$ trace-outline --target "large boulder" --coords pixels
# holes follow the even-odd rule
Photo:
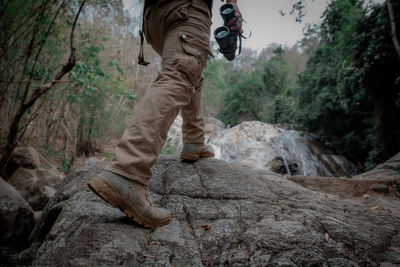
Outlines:
[[[233,165],[217,159],[204,159],[192,164],[182,162],[175,157],[164,157],[159,159],[153,168],[153,177],[150,182],[150,196],[155,204],[170,209],[174,216],[168,225],[152,230],[146,229],[132,222],[121,212],[102,201],[87,188],[87,182],[103,169],[105,163],[92,161],[81,168],[73,171],[65,178],[61,187],[48,204],[31,237],[32,246],[21,254],[20,263],[32,266],[116,266],[334,266],[378,266],[382,264],[400,264],[400,218],[385,211],[371,209],[349,201],[343,201],[334,195],[315,192],[272,172],[256,170],[238,165]]]
[[[33,147],[23,146],[18,146],[18,147],[14,149],[10,157],[9,161],[7,165],[7,174],[10,178],[12,174],[20,167],[28,169],[37,169],[40,167],[40,163],[39,154]]]
[[[17,249],[26,248],[28,244],[27,241],[30,234],[35,224],[33,211],[27,202],[23,198],[14,188],[1,178],[0,179],[0,247],[9,247]]]
[[[178,115],[171,126],[169,130],[168,135],[166,141],[162,150],[162,154],[167,154],[179,156],[183,147],[182,132],[182,126],[183,120],[181,116],[182,115]],[[211,117],[206,117],[204,121],[205,121],[205,135],[206,141],[211,138],[215,136],[217,132],[225,128],[224,124],[223,122]]]
[[[42,210],[49,200],[55,193],[59,185],[61,184],[63,177],[61,174],[54,170],[50,169],[32,169],[18,168],[16,172],[13,175],[7,182],[13,186],[14,186],[35,211],[39,211]]]
[[[287,178],[315,191],[332,194],[334,194],[344,199],[351,199],[363,204],[371,208],[386,211],[395,214],[396,216],[400,216],[400,152],[386,162],[365,173],[350,178],[336,177],[318,177],[296,176],[291,176]]]

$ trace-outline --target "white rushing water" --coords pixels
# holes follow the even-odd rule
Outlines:
[[[214,151],[215,157],[230,163],[238,163],[258,169],[266,169],[285,174],[294,175],[319,176],[349,176],[356,173],[356,166],[343,156],[333,154],[318,138],[308,133],[291,130],[286,130],[273,125],[255,121],[244,122],[232,128],[224,128],[223,123],[215,119],[208,119],[208,123],[206,123],[206,142]],[[179,115],[170,130],[167,143],[163,151],[169,153],[179,155],[182,146],[181,135],[181,128],[182,120]]]

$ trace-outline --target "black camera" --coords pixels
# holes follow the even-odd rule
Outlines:
[[[219,46],[219,52],[221,52],[228,61],[234,60],[237,47],[237,40],[240,35],[239,29],[237,30],[230,30],[226,25],[235,15],[234,13],[235,9],[234,5],[228,3],[223,5],[222,5],[220,9],[220,13],[224,21],[224,26],[217,28],[214,32],[214,36]]]

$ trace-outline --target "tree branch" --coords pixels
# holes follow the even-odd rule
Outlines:
[[[5,168],[9,158],[12,152],[15,147],[18,133],[18,126],[23,116],[28,109],[44,94],[52,88],[55,84],[59,83],[63,76],[69,72],[75,66],[76,60],[76,50],[74,46],[74,34],[77,22],[86,0],[83,0],[80,5],[77,13],[74,19],[70,35],[70,54],[67,62],[63,65],[61,70],[54,75],[50,82],[45,83],[36,89],[31,96],[26,102],[22,103],[20,107],[15,115],[12,123],[9,129],[8,138],[8,142],[4,152],[3,156],[0,161],[0,166],[2,174],[5,175]]]
[[[32,67],[29,75],[28,82],[26,85],[23,97],[22,98],[22,103],[24,103],[28,95],[30,87],[34,72],[36,68],[36,65],[42,50],[47,39],[50,33],[51,29],[55,22],[55,21],[59,14],[65,2],[66,1],[63,1],[60,6],[53,18],[47,30],[43,39],[40,43],[40,45],[33,62],[33,66]]]

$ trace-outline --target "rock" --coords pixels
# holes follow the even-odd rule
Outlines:
[[[389,187],[386,185],[385,184],[381,184],[377,183],[378,184],[374,184],[368,189],[371,191],[379,192],[381,193],[385,193],[389,192]]]
[[[182,122],[183,122],[182,118],[179,114],[171,126],[168,133],[167,139],[162,150],[162,154],[174,155],[179,156],[181,152],[183,146],[182,135]],[[208,116],[205,120],[205,134],[206,142],[211,137],[215,135],[221,129],[225,128],[224,123],[216,119]]]
[[[7,182],[16,188],[24,199],[29,203],[33,210],[37,211],[42,210],[49,200],[55,193],[59,185],[61,184],[63,177],[61,174],[53,170],[47,169],[32,169],[18,168],[16,172],[13,175]]]
[[[344,176],[348,177],[357,173],[357,169],[355,165],[343,156],[336,155],[323,144],[317,137],[305,132],[284,129],[275,125],[254,121],[245,121],[231,128],[226,128],[222,121],[210,117],[205,119],[205,143],[212,148],[217,159],[221,159],[229,163],[237,163],[252,167],[256,169],[265,169],[272,170],[281,174],[315,176],[326,176],[333,177]],[[182,139],[182,117],[178,116],[170,128],[167,139],[162,151],[162,154],[179,155],[183,146]]]
[[[300,173],[299,166],[299,165],[297,162],[289,161],[282,157],[277,157],[271,161],[271,165],[270,169],[274,172],[282,174],[288,174],[288,170],[289,171],[291,175],[296,175]]]
[[[167,138],[162,150],[161,154],[176,155],[180,155],[183,146],[182,135],[182,118],[179,114],[171,126],[169,130]]]
[[[344,198],[347,197],[358,197],[371,191],[377,192],[388,193],[395,193],[396,189],[396,182],[394,181],[366,180],[360,180],[348,178],[334,177],[318,177],[296,176],[290,176],[287,178],[312,190],[337,195]],[[400,179],[400,175],[398,178]]]
[[[207,143],[207,139],[212,138],[213,134],[214,135],[219,131],[225,128],[225,126],[223,122],[215,118],[211,117],[207,117],[205,120],[205,129],[206,141]]]
[[[18,249],[26,248],[28,244],[27,242],[29,234],[30,234],[35,224],[33,211],[27,202],[23,198],[14,188],[1,178],[0,179],[0,247],[8,247]]]
[[[215,152],[216,157],[230,163],[242,162],[251,163],[254,168],[259,169],[269,169],[281,174],[313,176],[324,176],[333,177],[354,175],[357,171],[357,167],[343,156],[336,155],[323,144],[317,137],[305,132],[290,130],[286,130],[273,125],[256,121],[247,121],[228,129],[220,129],[215,133],[207,138],[208,145],[212,147]]]
[[[364,194],[362,197],[365,199],[368,199],[372,196],[369,194]]]
[[[72,171],[64,180],[58,191],[50,201],[31,236],[32,246],[19,257],[19,263],[31,266],[56,266],[61,264],[67,266],[214,266],[377,266],[384,262],[400,264],[400,256],[389,248],[396,246],[400,227],[400,218],[380,210],[373,210],[349,201],[344,201],[332,196],[312,191],[273,172],[261,171],[230,164],[216,159],[204,159],[192,164],[182,162],[175,157],[161,157],[153,167],[153,177],[150,181],[150,196],[153,202],[172,211],[173,217],[168,225],[150,231],[133,223],[121,212],[102,201],[88,189],[86,183],[103,169],[105,164],[99,162]]]
[[[400,217],[400,172],[396,171],[397,166],[393,165],[400,157],[400,153],[384,164],[378,166],[374,169],[365,173],[356,176],[352,178],[326,177],[289,176],[288,179],[289,179],[302,185],[312,190],[320,192],[334,195],[342,199],[347,199],[370,208],[379,209]],[[384,167],[382,166],[392,166],[392,168]]]
[[[21,146],[16,148],[15,148],[11,155],[9,162],[7,165],[7,174],[8,174],[10,178],[12,174],[20,167],[28,169],[37,169],[41,166],[40,165],[39,153],[33,148],[31,147]]]
[[[215,118],[211,117],[206,117],[205,120],[205,125],[207,129],[207,126],[210,126],[210,128],[217,128],[221,129],[225,128],[225,124],[221,121]]]
[[[255,122],[244,122],[232,128],[219,130],[214,136],[208,139],[208,143],[213,149],[217,158],[230,163],[243,162],[251,163],[254,168],[265,169],[269,169],[272,161],[278,156],[275,151],[272,143],[274,139],[278,138],[280,136],[280,132],[272,125],[254,121]]]
[[[369,171],[354,177],[355,179],[366,180],[374,180],[389,181],[393,181],[399,179],[400,179],[400,153],[398,153],[384,163],[379,165],[373,169]]]

